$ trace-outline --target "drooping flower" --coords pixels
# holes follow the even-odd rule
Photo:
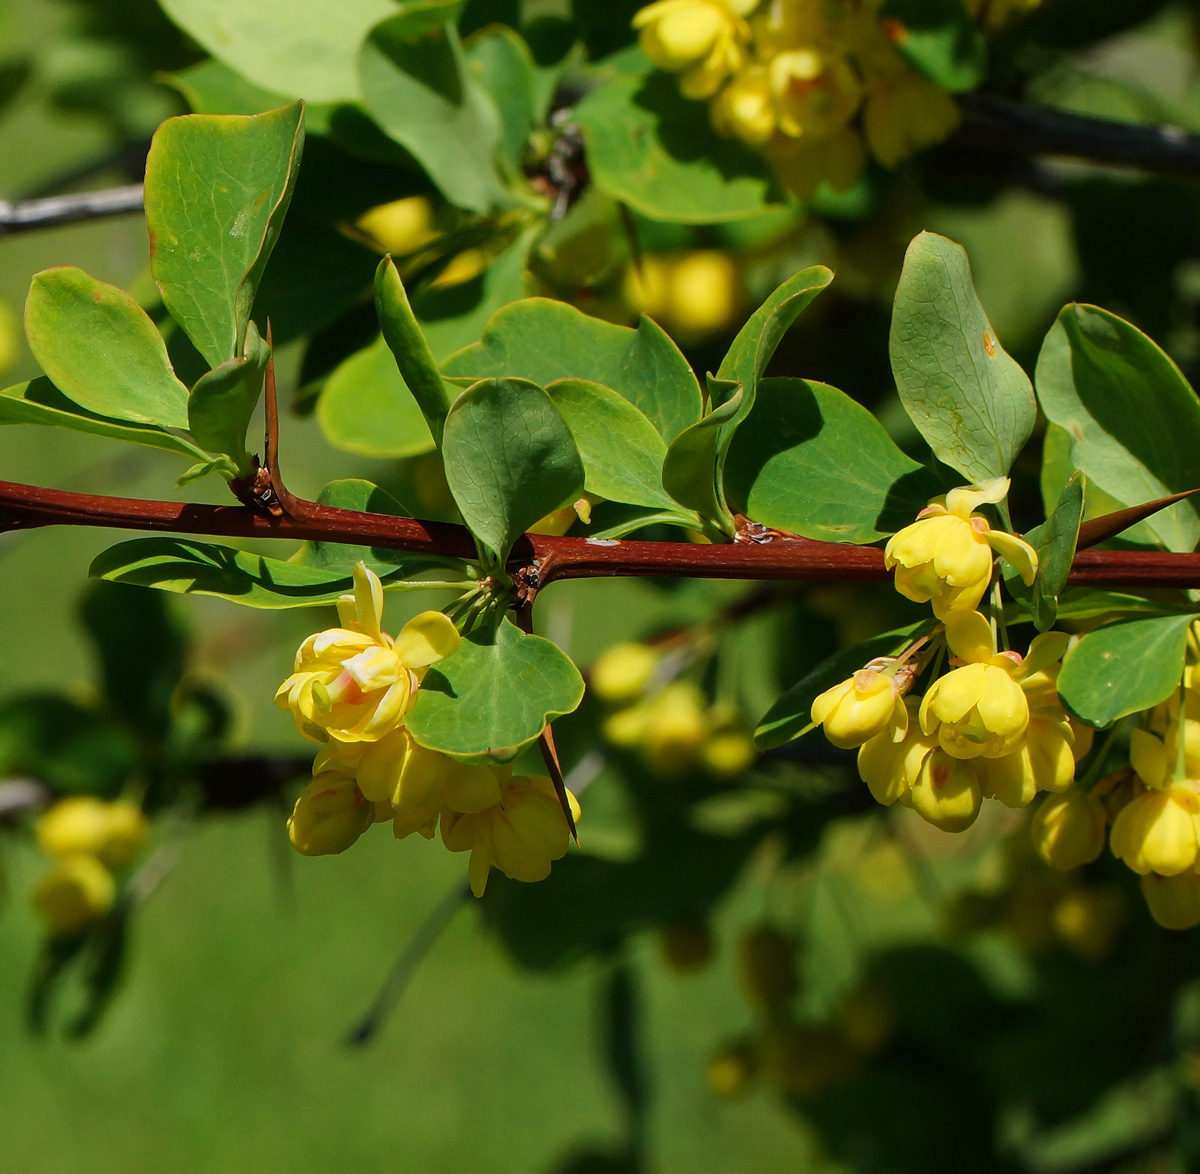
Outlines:
[[[147,822],[140,808],[125,801],[108,802],[93,796],[66,796],[39,818],[36,829],[37,842],[44,853],[54,856],[93,855],[109,868],[119,869],[130,863],[140,850],[146,836]]]
[[[1175,930],[1191,929],[1200,923],[1200,876],[1191,870],[1177,875],[1167,876],[1152,873],[1142,876],[1141,889],[1154,920],[1164,928]]]
[[[841,749],[855,748],[889,729],[894,742],[902,739],[908,727],[908,711],[903,699],[897,674],[867,667],[857,671],[854,675],[821,693],[812,703],[810,714],[814,724],[821,725],[828,740]]]
[[[280,686],[274,701],[279,708],[292,710],[298,732],[309,741],[321,742],[329,738],[348,742],[377,740],[398,726],[415,701],[416,691],[425,669],[457,651],[461,639],[452,622],[440,612],[425,611],[408,622],[395,640],[381,630],[383,599],[382,586],[377,576],[360,561],[354,569],[354,595],[343,596],[337,603],[342,626],[309,636],[297,652],[293,674]]]
[[[1037,568],[1037,552],[1020,538],[991,528],[984,516],[973,512],[980,504],[1000,502],[1008,494],[1008,478],[997,478],[978,485],[954,489],[943,497],[933,499],[915,522],[896,533],[885,546],[885,566],[896,569],[895,586],[902,595],[920,603],[931,603],[936,616],[944,620],[951,611],[971,611],[978,605],[991,580],[993,556],[998,552],[1018,569],[1025,584],[1033,583]]]
[[[722,135],[738,138],[751,145],[760,145],[769,141],[776,130],[777,119],[766,68],[753,66],[740,72],[715,98],[711,110],[713,126]]]
[[[491,867],[495,867],[511,879],[526,882],[544,880],[550,873],[551,863],[566,854],[571,834],[551,780],[543,776],[519,776],[511,779],[504,789],[497,804],[482,811],[466,813],[443,809],[440,826],[443,843],[452,852],[471,851],[468,874],[472,891],[477,898],[483,895]],[[574,819],[578,822],[581,810],[574,796],[568,792],[568,799]]]
[[[628,704],[637,700],[645,693],[659,664],[659,654],[648,645],[630,642],[623,642],[611,646],[593,663],[589,682],[591,690],[601,700],[614,705]]]
[[[77,854],[62,857],[37,883],[33,892],[33,905],[52,936],[62,938],[77,937],[106,915],[112,909],[116,896],[116,886],[112,873],[92,854]]]
[[[375,805],[366,799],[355,783],[354,777],[341,767],[333,767],[324,761],[322,767],[298,798],[287,825],[290,842],[301,855],[312,856],[341,853],[354,844],[362,833],[375,821],[377,813]]]
[[[943,751],[961,760],[981,757],[997,758],[1015,750],[1030,721],[1027,699],[1017,680],[1022,658],[1016,653],[997,653],[993,634],[987,620],[977,612],[948,612],[945,622],[947,644],[963,664],[935,681],[923,698],[920,710],[921,728],[926,734],[936,732]]]
[[[931,751],[923,760],[909,797],[912,806],[926,821],[943,830],[955,832],[962,831],[971,826],[977,817],[982,803],[982,792],[979,765],[975,762],[952,756],[939,746]]]
[[[1043,861],[1055,870],[1068,871],[1096,859],[1104,848],[1107,819],[1103,806],[1097,798],[1075,786],[1063,793],[1048,795],[1041,803],[1031,823],[1031,834],[1036,851]]]
[[[938,745],[937,736],[922,733],[917,720],[917,700],[909,697],[906,701],[908,719],[906,733],[900,741],[894,740],[890,728],[875,735],[860,747],[857,762],[860,776],[867,785],[876,801],[887,807],[898,801],[911,806],[911,790],[916,783],[925,760]]]

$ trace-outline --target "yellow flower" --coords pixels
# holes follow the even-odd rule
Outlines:
[[[1042,801],[1031,823],[1031,833],[1036,851],[1045,863],[1056,870],[1068,871],[1096,859],[1103,850],[1107,825],[1106,813],[1099,800],[1078,788],[1072,788],[1064,793],[1051,795]]]
[[[658,0],[635,14],[633,25],[639,32],[639,42],[644,53],[661,69],[681,74],[680,89],[686,97],[700,99],[713,97],[725,79],[742,67],[750,31],[743,18],[759,0]]]
[[[1176,930],[1188,929],[1200,924],[1200,876],[1193,872],[1186,872],[1178,875],[1166,876],[1151,873],[1142,877],[1141,889],[1154,920],[1165,928]]]
[[[708,773],[718,778],[733,778],[745,772],[756,761],[757,755],[753,740],[744,732],[734,728],[713,733],[703,745],[700,752],[701,763]]]
[[[693,766],[711,731],[703,695],[693,683],[680,681],[669,685],[643,707],[643,722],[639,739],[643,755],[652,770],[663,775],[678,774]]]
[[[414,741],[406,728],[400,727],[376,742],[354,746],[360,751],[353,772],[359,789],[366,799],[377,805],[386,805],[392,819],[395,838],[402,839],[416,831],[428,839],[433,837],[442,808],[469,813],[483,810],[499,803],[504,773],[495,768],[462,764],[439,752],[422,747]],[[339,754],[340,747],[331,742],[318,753],[314,771],[322,768],[324,756]]]
[[[1008,478],[997,478],[980,485],[955,489],[941,498],[933,499],[915,522],[893,535],[885,547],[885,566],[896,569],[895,586],[902,595],[920,603],[930,602],[936,615],[944,620],[949,611],[975,609],[991,581],[993,553],[998,552],[1018,569],[1025,584],[1032,584],[1037,571],[1037,556],[1033,548],[1019,538],[991,528],[985,518],[971,511],[983,503],[998,503],[1008,494]]]
[[[359,217],[355,226],[371,239],[383,252],[401,256],[412,253],[438,237],[439,233],[434,223],[433,206],[426,196],[412,196],[374,207]]]
[[[92,796],[71,796],[61,800],[37,820],[36,836],[42,852],[55,856],[93,855],[109,868],[119,869],[131,862],[140,850],[146,836],[147,822],[139,807],[123,801],[107,802]]]
[[[753,66],[740,72],[719,94],[713,102],[711,113],[714,128],[722,135],[736,137],[751,145],[759,145],[769,141],[776,130],[776,114],[766,69],[761,66]]]
[[[978,612],[950,612],[945,620],[946,638],[951,649],[965,664],[936,680],[925,695],[920,708],[921,727],[926,734],[936,732],[943,751],[957,758],[968,759],[981,756],[995,758],[1015,751],[1030,721],[1027,699],[1015,677],[1021,666],[1021,658],[1014,654],[997,654],[990,625]]]
[[[818,137],[830,134],[845,126],[857,110],[862,96],[860,83],[850,64],[841,54],[824,54],[813,45],[778,53],[770,62],[768,68],[769,85],[775,104],[780,132],[791,137]]]
[[[903,738],[908,726],[908,711],[900,694],[896,676],[866,668],[818,695],[811,707],[811,719],[815,725],[821,725],[828,740],[841,749],[855,748],[889,729],[893,740],[898,741]]]
[[[540,881],[549,875],[552,862],[566,854],[570,833],[551,780],[541,776],[512,778],[504,789],[497,805],[471,814],[443,809],[440,826],[443,843],[452,852],[471,851],[468,873],[471,889],[476,897],[482,897],[491,867],[496,867],[510,879],[527,882]],[[580,810],[575,797],[567,792],[574,820],[579,822]]]
[[[1134,871],[1142,875],[1155,872],[1165,876],[1175,876],[1192,868],[1198,859],[1198,818],[1200,814],[1200,797],[1188,784],[1172,783],[1161,789],[1150,789],[1134,798],[1122,808],[1112,826],[1110,845],[1112,852]]]
[[[342,626],[309,636],[297,652],[293,674],[281,684],[274,701],[279,708],[292,710],[298,732],[308,740],[376,741],[398,726],[413,703],[423,669],[455,653],[461,640],[451,621],[439,612],[425,611],[408,622],[395,640],[381,631],[383,596],[380,579],[360,561],[354,571],[355,594],[341,597],[337,604]]]
[[[875,158],[885,167],[892,168],[921,149],[943,141],[959,124],[958,108],[949,94],[938,86],[909,71],[874,88],[865,102],[863,126],[868,145]]]
[[[366,799],[356,785],[353,777],[337,767],[320,770],[299,796],[287,825],[289,837],[294,848],[303,855],[312,856],[341,853],[354,844],[362,833],[376,820],[375,805]],[[318,760],[323,768],[327,764]]]
[[[906,805],[911,805],[910,793],[917,780],[925,760],[938,743],[936,735],[927,735],[922,732],[916,719],[917,700],[909,697],[906,701],[908,722],[907,732],[900,742],[895,741],[889,728],[876,735],[861,746],[858,756],[858,771],[876,801],[888,806],[898,801]]]
[[[911,806],[928,822],[945,831],[958,832],[970,827],[978,816],[982,801],[980,769],[977,763],[950,756],[940,747],[931,751],[924,759],[910,794]]]
[[[116,887],[111,873],[96,857],[88,854],[63,856],[40,880],[33,890],[34,907],[52,936],[63,938],[77,937],[110,911],[115,901]]]
[[[617,705],[629,704],[642,696],[652,680],[659,662],[659,655],[654,649],[644,644],[625,642],[610,646],[594,663],[590,675],[590,687],[595,696],[607,703]]]
[[[1031,710],[1029,722],[1024,736],[1012,752],[997,758],[981,759],[984,772],[983,783],[985,797],[997,799],[1009,807],[1026,807],[1039,791],[1065,792],[1074,781],[1076,756],[1075,751],[1076,736],[1070,721],[1059,711],[1045,707]]]

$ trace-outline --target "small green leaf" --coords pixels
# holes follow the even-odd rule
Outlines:
[[[245,445],[246,433],[263,388],[266,369],[271,356],[270,349],[251,321],[247,329],[243,357],[226,361],[200,378],[191,390],[188,406],[189,432],[206,450],[230,456],[239,476],[251,472],[252,462]]]
[[[45,373],[59,390],[84,408],[101,416],[166,427],[187,428],[187,388],[175,377],[163,340],[153,322],[128,293],[96,280],[78,268],[66,267],[45,270],[34,277],[26,306],[25,325],[31,351]]]
[[[614,390],[582,379],[562,379],[549,384],[546,390],[566,422],[583,462],[585,490],[607,500],[649,507],[673,509],[674,503],[662,487],[662,472],[667,446],[650,421],[627,400]]]
[[[1175,364],[1155,343],[1129,323],[1097,307],[1073,304],[1065,307],[1045,339],[1036,370],[1039,401],[1048,418],[1071,438],[1071,460],[1089,479],[1089,498],[1097,487],[1112,498],[1112,509],[1136,505],[1196,487],[1200,482],[1196,456],[1200,448],[1200,402]],[[1191,552],[1200,540],[1200,507],[1195,498],[1179,503],[1145,520],[1141,525],[1170,551]]]
[[[454,396],[453,390],[445,385],[421,328],[416,319],[394,262],[389,255],[380,264],[376,272],[375,287],[376,308],[384,339],[392,353],[402,378],[420,407],[435,442],[441,447],[444,422]]]
[[[494,101],[468,69],[454,27],[430,29],[405,11],[373,27],[360,52],[360,79],[366,109],[390,137],[410,151],[450,202],[480,214],[509,201],[494,163],[502,132],[501,121]]]
[[[754,736],[755,744],[761,749],[771,749],[798,738],[811,728],[811,706],[817,696],[877,657],[897,655],[920,635],[922,628],[932,628],[934,621],[922,621],[880,635],[850,648],[840,650],[816,666],[777,700],[760,722]]]
[[[908,522],[939,489],[931,474],[900,451],[871,413],[833,386],[799,379],[770,378],[760,381],[756,404],[732,440],[724,471],[724,487],[731,507],[762,524],[816,539],[862,543],[877,541]]]
[[[279,107],[287,102],[287,95],[260,88],[219,60],[208,58],[182,70],[161,76],[161,80],[177,89],[183,96],[192,112],[206,114],[259,114]],[[311,110],[306,110],[306,123],[312,131]]]
[[[650,526],[658,524],[667,524],[698,531],[702,527],[698,515],[673,505],[669,508],[655,509],[610,502],[601,502],[592,507],[592,522],[586,530],[586,537],[600,541],[618,539]]]
[[[720,138],[712,128],[705,104],[681,97],[676,78],[656,71],[647,75],[621,75],[593,90],[574,110],[574,117],[583,130],[591,179],[607,195],[652,218],[675,222],[705,224],[750,217],[783,200],[764,157],[735,139]]]
[[[277,239],[294,189],[303,141],[303,103],[297,102],[260,115],[187,115],[166,120],[155,134],[147,161],[145,203],[151,250],[151,269],[168,310],[212,368],[242,355],[247,325],[264,268]]]
[[[733,534],[734,520],[717,485],[721,476],[722,440],[726,425],[739,414],[744,397],[744,388],[738,383],[710,380],[710,392],[715,390],[725,399],[704,418],[679,434],[670,444],[664,464],[662,478],[664,487],[673,499],[685,508],[694,510],[729,534]]]
[[[1080,720],[1099,729],[1126,715],[1155,706],[1179,689],[1184,666],[1187,632],[1194,615],[1174,615],[1117,622],[1089,633],[1066,655],[1058,681],[1059,694],[1065,706]]]
[[[443,451],[447,481],[464,520],[480,544],[484,556],[495,568],[503,565],[514,541],[541,517],[577,499],[583,491],[584,470],[569,429],[547,392],[529,381],[512,379],[485,379],[473,385],[457,398],[446,418]]]
[[[1032,431],[1037,411],[1030,382],[1021,367],[1003,350],[974,291],[967,254],[961,247],[938,235],[923,231],[909,245],[896,295],[889,341],[892,368],[903,405],[936,457],[975,483],[1007,474]]]
[[[257,555],[218,545],[179,538],[156,537],[120,543],[99,554],[88,569],[91,577],[184,594],[212,595],[254,608],[281,609],[325,605],[354,590],[350,568],[342,572]],[[381,578],[385,589],[420,589],[406,579],[406,567]]]
[[[953,93],[961,93],[975,88],[983,80],[987,62],[984,42],[962,0],[886,0],[881,13],[893,41],[901,53],[917,71],[939,86]]]
[[[538,738],[548,722],[575,709],[583,698],[584,682],[571,660],[552,641],[523,633],[506,617],[495,632],[477,631],[466,636],[455,654],[431,668],[423,679],[415,707],[406,718],[406,726],[419,744],[448,754],[461,761],[477,763],[507,763]]]
[[[414,456],[431,450],[435,446],[427,422],[398,369],[395,360],[384,339],[380,337],[374,343],[343,361],[327,379],[317,404],[317,417],[328,443],[342,450],[373,458],[393,458]]]
[[[227,0],[162,0],[162,6],[173,21],[214,57],[271,91],[316,102],[355,101],[360,98],[357,70],[358,47],[372,26],[396,12],[394,0],[256,0],[252,3],[231,3]]]
[[[636,330],[603,322],[559,301],[531,297],[505,306],[491,316],[479,341],[449,356],[441,365],[445,376],[452,378],[520,377],[544,386],[563,378],[581,379],[608,387],[625,397],[651,421],[667,443],[701,417],[701,390],[687,361],[667,335],[650,319],[643,317]]]
[[[0,391],[0,425],[33,424],[61,428],[141,445],[185,456],[193,460],[208,460],[208,454],[186,439],[157,426],[136,424],[110,419],[87,411],[68,399],[47,379],[43,377]]]
[[[1034,623],[1040,633],[1053,627],[1057,615],[1058,597],[1065,588],[1074,558],[1084,504],[1084,477],[1077,472],[1063,489],[1058,503],[1045,522],[1026,533],[1023,537],[1038,553],[1038,568],[1031,594],[1031,609]],[[1011,569],[1005,564],[1005,578],[1009,578]]]

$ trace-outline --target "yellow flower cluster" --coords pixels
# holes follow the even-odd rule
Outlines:
[[[59,801],[37,820],[36,837],[40,849],[55,862],[36,884],[32,896],[35,909],[54,938],[77,938],[110,912],[117,897],[117,883],[114,874],[128,867],[139,854],[146,836],[147,822],[140,808],[126,801],[109,802],[90,796],[70,796]]]
[[[719,778],[735,777],[751,767],[757,756],[752,740],[726,705],[708,705],[702,691],[692,682],[676,680],[662,685],[655,684],[663,660],[655,649],[643,644],[620,643],[609,648],[593,665],[589,683],[592,693],[613,710],[604,721],[603,732],[610,744],[622,749],[637,749],[651,770],[662,776],[678,775],[697,767]]]
[[[984,798],[993,798],[1010,807],[1027,807],[1039,791],[1052,792],[1061,803],[1043,808],[1048,827],[1056,819],[1064,826],[1050,855],[1060,858],[1089,851],[1092,843],[1078,844],[1074,824],[1060,813],[1075,812],[1076,797],[1070,794],[1077,762],[1091,746],[1091,730],[1068,717],[1059,700],[1055,683],[1069,638],[1053,631],[1034,638],[1026,654],[997,649],[994,627],[976,609],[992,581],[995,554],[1002,553],[1029,585],[1036,575],[1037,555],[1021,538],[996,530],[974,509],[985,503],[999,503],[1007,495],[1008,479],[1000,478],[984,484],[956,489],[932,502],[916,521],[893,536],[885,550],[886,565],[895,571],[896,590],[912,600],[930,603],[942,626],[922,661],[912,661],[917,645],[904,657],[879,659],[815,698],[810,717],[839,748],[859,748],[858,771],[880,804],[900,802],[943,830],[962,831],[976,820]],[[951,669],[933,681],[921,698],[906,696],[913,682],[943,640],[951,655]]]
[[[383,591],[379,578],[360,561],[354,572],[354,593],[337,601],[341,626],[309,636],[298,650],[293,673],[277,690],[276,705],[291,712],[302,737],[323,744],[314,761],[313,778],[298,799],[287,826],[295,850],[310,857],[346,851],[373,823],[391,822],[397,840],[416,832],[431,840],[440,826],[442,842],[452,852],[470,851],[469,879],[475,896],[482,896],[492,866],[514,880],[543,880],[568,847],[569,829],[549,778],[512,776],[511,767],[469,766],[417,744],[404,724],[427,668],[456,652],[461,639],[452,622],[440,612],[426,611],[408,622],[394,640],[382,630]],[[569,797],[575,819],[579,818],[578,804]]]
[[[882,15],[883,0],[658,0],[635,14],[642,49],[658,68],[677,74],[683,95],[708,102],[715,129],[764,151],[784,183],[805,198],[824,180],[837,190],[849,189],[863,169],[868,152],[885,167],[894,167],[918,150],[943,140],[958,124],[957,106],[946,91],[915,73],[897,47],[907,33],[901,24]],[[1003,19],[1002,7],[1030,6],[1035,0],[975,0],[977,20],[990,26]]]

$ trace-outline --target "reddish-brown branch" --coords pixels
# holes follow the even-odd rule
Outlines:
[[[210,536],[324,541],[365,545],[464,559],[476,556],[470,533],[460,526],[336,508],[304,501],[302,518],[272,517],[241,506],[211,506],[91,495],[0,481],[0,531],[64,524]],[[887,578],[880,549],[799,538],[719,545],[525,535],[513,551],[512,568],[524,568],[526,578],[539,589],[559,579],[624,576],[816,581],[873,581]],[[1070,584],[1100,587],[1200,587],[1200,555],[1158,552],[1084,551],[1076,556]]]

